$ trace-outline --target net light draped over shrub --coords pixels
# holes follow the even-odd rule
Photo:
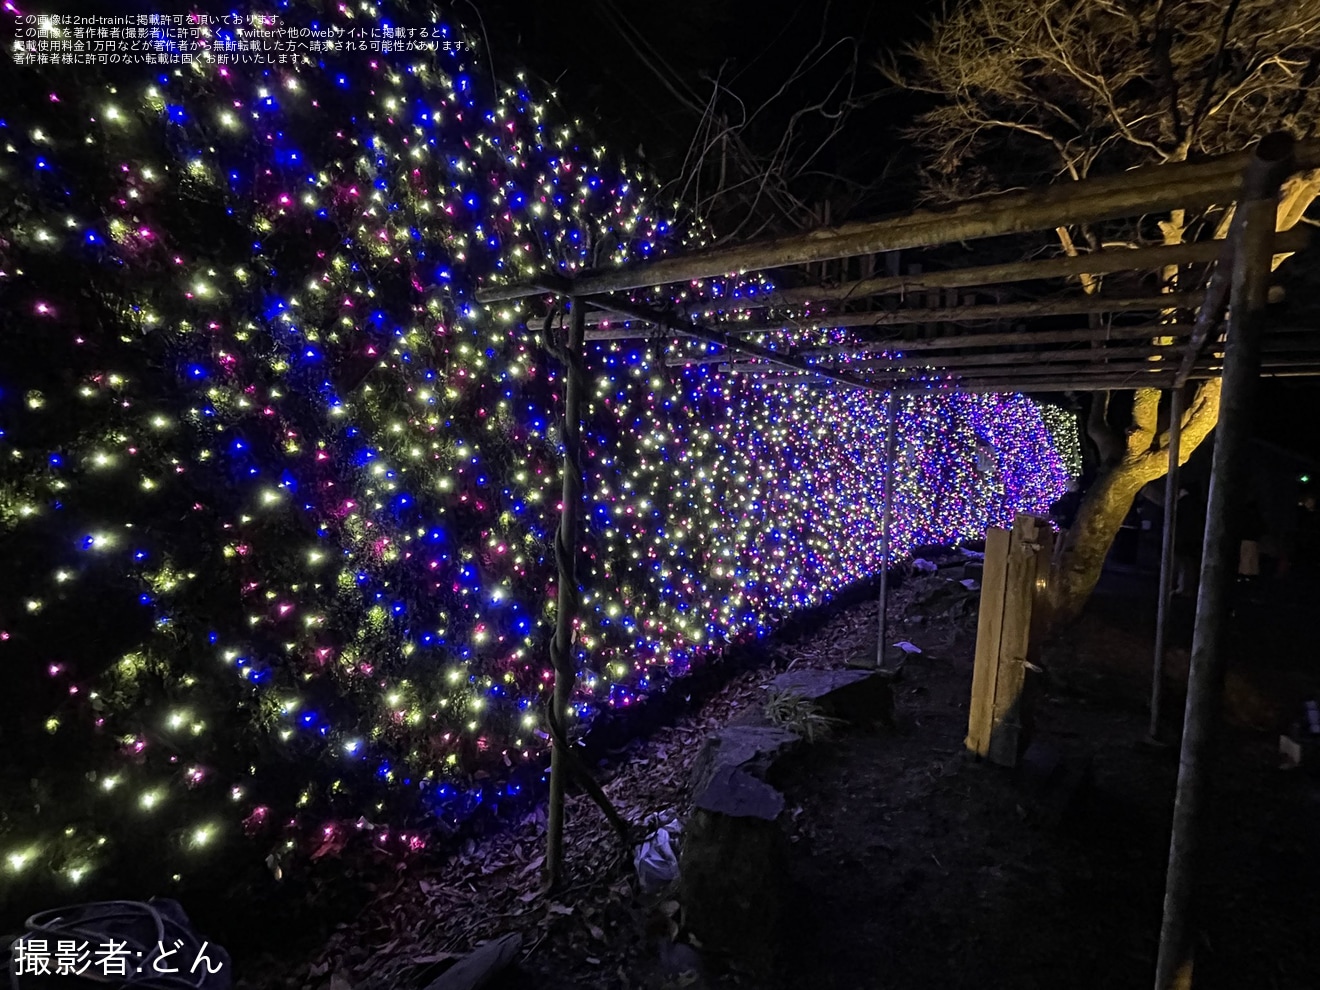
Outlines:
[[[561,369],[531,338],[543,305],[482,307],[472,300],[476,280],[637,261],[701,241],[701,229],[655,198],[652,182],[591,141],[531,82],[496,87],[480,50],[429,53],[311,53],[289,65],[201,64],[118,71],[18,68],[0,131],[5,188],[0,379],[0,669],[5,673],[0,886],[195,876],[239,859],[287,864],[338,850],[352,834],[398,856],[478,815],[509,816],[538,796],[544,770],[560,456]],[[724,645],[765,634],[790,613],[819,602],[878,569],[885,398],[719,374],[714,365],[666,368],[664,341],[589,344],[586,472],[575,724],[630,706]],[[1043,510],[1067,480],[1037,407],[1021,396],[956,396],[934,389],[901,401],[895,555],[921,543],[977,536],[1020,509]],[[374,5],[297,9],[288,22],[434,29],[429,17]],[[686,287],[688,298],[726,299],[767,283],[756,276]]]

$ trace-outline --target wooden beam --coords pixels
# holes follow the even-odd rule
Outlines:
[[[1029,350],[980,354],[933,355],[917,355],[853,362],[846,366],[871,371],[889,368],[950,367],[988,365],[1018,365],[1078,363],[1089,364],[1110,361],[1118,358],[1165,357],[1181,359],[1182,349],[1147,344],[1143,346],[1108,348],[1084,348]]]
[[[674,256],[604,272],[579,274],[572,280],[574,294],[590,295],[703,279],[737,273],[903,249],[938,245],[1052,228],[1067,224],[1091,223],[1178,208],[1196,209],[1237,200],[1242,189],[1242,171],[1255,153],[1252,149],[1203,161],[1143,167],[1112,176],[984,197],[943,207],[920,210],[904,215]],[[544,277],[529,282],[478,288],[475,298],[484,303],[525,297],[543,292]],[[1320,167],[1320,140],[1297,144],[1296,171]]]
[[[791,370],[809,372],[845,385],[874,391],[876,387],[864,378],[848,372],[817,368],[796,357],[779,353],[757,344],[741,340],[724,331],[687,322],[684,326],[688,336],[719,345]],[[606,308],[627,318],[661,324],[665,323],[664,315],[650,311],[638,305],[620,301],[591,299],[589,304],[601,308]]]
[[[667,339],[675,337],[692,337],[692,334],[686,333],[683,329],[667,324],[663,330],[657,331],[656,325],[640,320],[630,322],[639,325],[626,327],[609,327],[587,330],[585,340],[590,342],[649,339],[654,338]],[[607,305],[607,301],[602,301],[602,305]]]
[[[1190,335],[1190,324],[1147,324],[1142,326],[1050,331],[979,332],[909,340],[898,338],[848,345],[809,349],[798,352],[803,357],[827,357],[839,355],[853,355],[894,350],[911,353],[957,348],[1025,345],[1030,346],[1049,343],[1094,342],[1142,339],[1152,339],[1157,336],[1184,337]]]
[[[1075,363],[1090,364],[1142,357],[1164,361],[1181,361],[1184,352],[1180,347],[1151,345],[1143,346],[1098,348],[1047,349],[948,355],[934,354],[917,354],[847,363],[846,367],[872,372],[890,367],[934,367],[938,368],[983,365],[1017,365]],[[1300,347],[1285,340],[1266,344],[1263,348],[1266,361],[1316,363],[1320,342],[1311,347]],[[1202,363],[1223,354],[1223,344],[1217,344],[1204,354]]]
[[[962,382],[950,386],[949,391],[976,394],[997,393],[1026,393],[1031,394],[1084,391],[1111,391],[1134,387],[1122,379],[1109,380],[1101,379],[1060,380],[1045,382],[1032,382],[1019,379],[1005,379],[997,381]],[[1148,387],[1168,387],[1173,380],[1170,374],[1161,380],[1151,382]],[[924,391],[923,389],[899,389],[909,393]]]
[[[878,277],[830,286],[806,286],[733,299],[715,298],[683,307],[683,314],[707,318],[715,312],[736,312],[773,307],[791,308],[812,305],[862,301],[875,296],[924,292],[930,288],[983,286],[1064,277],[1079,274],[1101,274],[1123,271],[1155,270],[1170,265],[1208,263],[1217,259],[1224,243],[1221,239],[1188,244],[1155,246],[1132,249],[1112,249],[1084,255],[950,269],[945,271]],[[1296,227],[1276,234],[1275,253],[1297,252],[1306,248],[1311,240],[1308,228]],[[588,328],[611,322],[609,313],[587,314]]]
[[[1173,308],[1193,309],[1202,304],[1204,292],[1185,292],[1135,297],[1074,296],[1014,303],[849,313],[760,322],[732,321],[718,324],[723,331],[741,335],[821,328],[853,329],[944,322],[974,322],[1018,318],[1032,318],[1114,312],[1152,312]],[[587,331],[587,342],[700,336],[686,332],[683,317],[666,317],[666,329],[659,331],[645,320],[631,320],[632,326],[606,327]],[[1271,303],[1283,300],[1283,287],[1271,286]],[[593,300],[592,304],[610,310],[610,299]]]
[[[732,321],[724,325],[741,335],[801,328],[853,328],[935,323],[950,323],[1117,312],[1158,312],[1165,309],[1192,309],[1201,304],[1203,294],[1197,291],[1133,297],[1111,297],[1079,294],[1071,296],[1012,303],[864,312],[814,316],[756,323]]]
[[[864,355],[898,352],[905,358],[929,355],[928,361],[939,364],[946,360],[936,352],[958,348],[986,348],[1008,346],[1035,346],[1049,344],[1119,342],[1134,340],[1152,340],[1157,336],[1180,340],[1190,335],[1190,324],[1150,324],[1142,327],[1111,328],[1107,330],[1040,331],[997,334],[978,333],[911,341],[898,339],[793,352],[793,356],[809,359],[853,356],[855,360],[839,362],[843,367],[862,368],[884,363],[887,359],[868,359]],[[1265,352],[1275,352],[1320,349],[1320,330],[1300,327],[1274,328],[1265,337]],[[664,362],[667,367],[677,367],[725,363],[731,358],[728,352],[667,355]],[[1072,353],[1112,354],[1115,348]],[[1310,334],[1314,339],[1292,340],[1292,337]],[[830,368],[840,366],[827,362],[821,367]],[[1018,354],[1039,352],[1011,351],[1006,353]]]
[[[1082,255],[969,267],[909,275],[877,277],[838,285],[787,289],[738,299],[735,306],[728,305],[732,300],[714,299],[699,307],[690,307],[693,313],[708,311],[713,308],[745,310],[778,306],[792,307],[822,303],[841,303],[880,295],[903,294],[935,288],[958,288],[1128,271],[1155,270],[1169,266],[1208,263],[1218,259],[1223,241],[1212,240],[1187,244],[1162,245],[1132,249],[1111,249]],[[1304,228],[1294,228],[1276,235],[1276,253],[1304,250],[1310,240],[1309,231]]]
[[[1003,368],[966,369],[956,374],[942,375],[939,369],[929,371],[928,376],[938,381],[917,381],[912,374],[877,376],[873,381],[880,388],[903,387],[912,390],[941,387],[985,386],[988,391],[1013,391],[1031,387],[1053,386],[1053,390],[1062,390],[1062,383],[1081,382],[1116,390],[1171,386],[1177,372],[1170,362],[1133,362],[1125,364],[1100,365],[1093,367],[1026,368],[1016,372]],[[1266,360],[1261,377],[1320,377],[1320,363],[1274,364]],[[1223,359],[1216,358],[1193,369],[1188,380],[1219,378]]]

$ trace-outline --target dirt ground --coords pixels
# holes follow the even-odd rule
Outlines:
[[[1062,818],[1015,774],[971,760],[963,751],[975,632],[975,596],[950,603],[931,588],[953,583],[949,571],[907,582],[895,595],[900,635],[921,647],[896,684],[896,729],[844,734],[795,757],[776,781],[788,798],[792,836],[790,912],[781,985],[827,990],[1098,988],[1148,987],[1152,982],[1178,750],[1145,746],[1153,621],[1154,576],[1142,572],[1108,573],[1081,623],[1049,648],[1036,736],[1091,768],[1091,784]],[[417,864],[378,885],[375,897],[308,960],[251,960],[249,987],[322,990],[424,987],[458,955],[506,931],[523,934],[522,962],[496,986],[549,989],[748,986],[682,945],[681,916],[666,895],[643,897],[601,816],[580,797],[571,799],[568,834],[570,886],[551,901],[536,895],[543,817],[537,816],[452,858]],[[1320,697],[1320,651],[1315,647],[1313,615],[1320,584],[1312,575],[1264,589],[1237,610],[1226,727],[1221,737],[1199,907],[1197,990],[1315,990],[1320,984],[1320,777],[1279,769],[1278,734],[1308,698]],[[844,608],[803,634],[771,641],[765,666],[735,676],[689,717],[632,746],[601,770],[608,792],[633,822],[686,815],[688,770],[704,736],[765,698],[764,684],[787,667],[834,667],[873,648],[875,605]],[[1176,607],[1171,674],[1184,677],[1192,604],[1181,600]],[[1175,682],[1167,705],[1169,726],[1180,720],[1182,697]]]
[[[907,627],[913,641],[932,643],[899,686],[900,730],[896,736],[855,736],[810,754],[785,784],[805,810],[794,878],[802,917],[786,985],[838,988],[1112,988],[1152,985],[1178,751],[1142,746],[1148,718],[1153,586],[1140,574],[1109,575],[1080,626],[1047,653],[1049,681],[1038,711],[1038,735],[1078,758],[1090,757],[1094,784],[1064,821],[1041,820],[1038,799],[1010,773],[969,760],[962,753],[974,639],[964,628],[941,640],[920,627]],[[1198,908],[1201,922],[1196,988],[1320,988],[1320,948],[1314,938],[1320,911],[1320,784],[1300,771],[1280,771],[1277,729],[1320,685],[1320,661],[1303,607],[1308,584],[1272,590],[1268,604],[1246,604],[1239,610],[1228,710],[1234,722],[1223,734]],[[1190,641],[1191,603],[1179,602],[1177,643]],[[1175,686],[1167,721],[1177,722],[1183,698]]]

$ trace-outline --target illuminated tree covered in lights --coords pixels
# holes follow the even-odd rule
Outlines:
[[[120,894],[208,873],[225,857],[280,867],[340,850],[352,835],[396,856],[454,829],[523,810],[541,794],[555,574],[550,548],[558,515],[560,371],[523,325],[536,313],[473,303],[475,280],[637,261],[701,236],[652,197],[650,181],[593,145],[525,82],[497,88],[469,50],[421,55],[328,55],[297,66],[190,66],[153,72],[19,71],[3,119],[0,294],[0,550],[7,576],[0,598],[0,658],[5,676],[0,867],[15,898],[30,884],[120,883]],[[602,709],[625,710],[719,648],[767,633],[785,615],[820,602],[878,569],[884,398],[666,367],[662,344],[593,344],[584,438],[587,473],[576,725],[584,729]],[[929,393],[902,402],[896,547],[975,536],[1020,508],[1042,510],[1066,479],[1036,406],[1021,398]],[[364,6],[351,12],[357,24],[432,26],[430,16]],[[330,5],[289,16],[294,24],[351,16]],[[730,285],[696,285],[693,293],[732,292]]]

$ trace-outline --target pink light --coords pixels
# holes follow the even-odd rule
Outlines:
[[[57,94],[52,91],[49,95],[50,102],[54,103],[58,103],[60,102],[59,98]]]
[[[51,663],[48,667],[48,674],[52,677],[58,676],[64,669],[64,665],[57,663]]]
[[[37,315],[53,315],[54,313],[53,309],[45,302],[37,302],[34,308]]]

